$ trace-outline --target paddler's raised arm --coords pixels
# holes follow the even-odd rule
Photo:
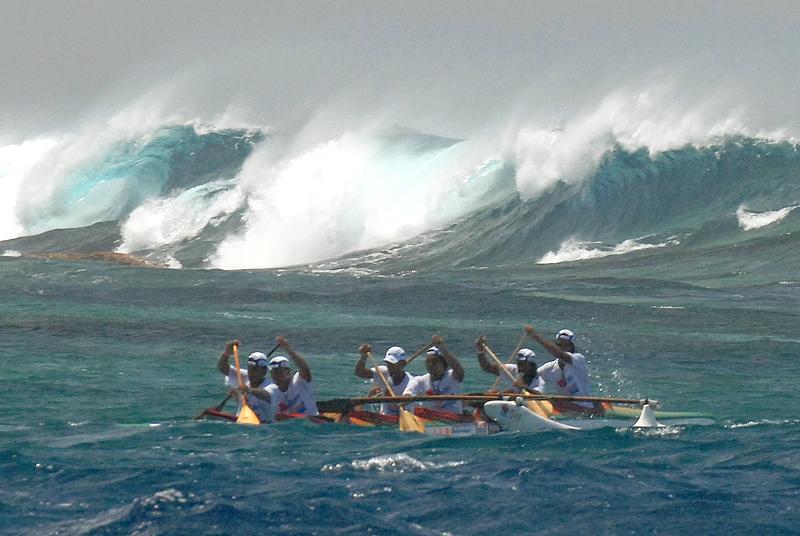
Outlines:
[[[304,358],[290,346],[288,341],[283,336],[278,336],[276,339],[276,343],[286,351],[297,367],[302,378],[309,382],[312,381],[312,377],[310,367]]]
[[[529,337],[541,345],[555,357],[571,365],[572,361],[571,354],[561,349],[554,343],[541,337],[535,330],[532,325],[527,325],[525,330]]]
[[[251,395],[262,400],[266,402],[270,402],[271,400],[269,393],[265,389],[256,387],[242,386],[231,390],[231,394],[235,392],[238,400],[239,393],[243,393],[247,395]]]
[[[225,349],[220,356],[218,360],[217,367],[218,369],[223,375],[228,376],[230,373],[230,365],[229,360],[231,352],[232,353],[234,345],[239,345],[239,340],[234,340],[229,342],[228,342]]]
[[[355,376],[366,379],[373,379],[373,374],[370,369],[366,368],[366,362],[368,354],[372,351],[371,345],[367,344],[362,344],[359,348],[360,356],[355,368],[354,372]]]
[[[439,335],[435,335],[432,339],[432,343],[439,348],[442,353],[449,368],[453,369],[453,378],[460,383],[464,381],[465,371],[458,360],[447,348],[443,337]]]
[[[485,347],[486,340],[484,336],[480,336],[475,342],[475,346],[477,351],[477,356],[481,369],[491,374],[499,375],[500,371],[496,364],[492,363],[486,358]]]

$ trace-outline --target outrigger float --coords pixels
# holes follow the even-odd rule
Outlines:
[[[316,416],[293,414],[276,416],[276,421],[291,419],[304,419],[313,423],[336,423],[367,427],[403,427],[399,415],[386,415],[363,409],[363,405],[379,403],[402,403],[408,407],[417,402],[459,400],[476,409],[472,415],[463,415],[417,406],[413,408],[413,418],[418,427],[404,430],[442,436],[461,436],[490,435],[501,431],[518,432],[538,432],[555,430],[567,432],[607,427],[618,428],[658,428],[668,426],[697,426],[712,425],[717,422],[713,416],[705,413],[660,411],[658,402],[645,399],[630,399],[599,397],[574,397],[521,394],[472,394],[468,395],[434,395],[411,397],[386,396],[337,399],[317,402],[320,414]],[[237,422],[237,415],[221,411],[227,399],[218,406],[204,410],[196,418],[223,420]],[[576,411],[576,402],[591,403],[591,407]]]

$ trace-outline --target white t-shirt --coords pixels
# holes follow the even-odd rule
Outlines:
[[[318,415],[318,412],[315,399],[313,382],[309,382],[304,379],[298,370],[293,377],[286,392],[280,390],[277,384],[272,383],[266,387],[266,391],[270,394],[270,402],[272,409],[272,421],[274,418],[275,414],[301,413],[307,415]]]
[[[563,370],[559,367],[559,360],[557,359],[546,363],[537,369],[538,374],[544,381],[546,386],[554,390],[556,394],[567,396],[591,396],[591,390],[585,356],[579,353],[571,353],[572,364],[565,363]],[[584,406],[590,407],[593,405],[588,402],[575,402]]]
[[[248,404],[258,417],[261,422],[267,422],[271,417],[271,412],[270,403],[248,393],[247,398]],[[231,388],[239,386],[235,367],[231,365],[229,368],[229,373],[225,380],[225,385]],[[246,369],[240,369],[242,380],[245,386],[251,387],[249,376]],[[264,389],[273,382],[269,376],[266,376],[258,388]],[[241,410],[241,402],[239,402],[236,414],[238,416]]]
[[[512,383],[507,374],[500,372],[500,378],[504,385],[503,390],[510,390],[519,393],[523,390]],[[537,375],[537,376],[533,378],[528,385],[528,388],[543,392],[544,384],[545,383],[543,379]],[[520,381],[523,381],[523,377],[519,372],[518,365],[514,364],[504,364],[505,368],[510,372],[512,376],[516,378]]]
[[[463,385],[454,378],[452,369],[448,369],[440,380],[432,381],[429,373],[413,377],[404,391],[403,395],[419,396],[424,395],[446,395],[461,394]],[[439,409],[455,413],[461,413],[462,409],[462,403],[459,399],[452,401],[433,401],[422,404],[432,409]]]
[[[397,396],[401,396],[414,376],[405,371],[403,380],[398,384],[391,384],[392,389]],[[385,396],[391,396],[382,380],[374,367],[369,370],[372,372],[372,385],[381,388]],[[386,403],[382,403],[380,409],[380,413],[386,415],[399,415],[399,409],[396,404]],[[380,371],[389,383],[393,382],[387,367],[383,365],[378,365]]]

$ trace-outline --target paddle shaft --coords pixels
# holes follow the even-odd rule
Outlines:
[[[240,388],[244,387],[244,383],[240,368],[240,362],[238,350],[238,344],[233,344],[234,362],[238,385]]]
[[[232,398],[232,395],[228,394],[214,409],[221,412],[227,402]]]
[[[240,362],[238,350],[238,344],[234,344],[233,347],[235,366],[239,388],[242,392],[240,394],[239,399],[241,406],[236,422],[240,424],[255,425],[260,424],[260,420],[250,407],[247,400],[247,395],[244,389],[244,383],[240,368]]]
[[[528,409],[542,417],[547,418],[553,413],[553,407],[551,401],[528,400],[527,405]],[[498,368],[504,372],[511,381],[512,385],[516,385],[517,381],[506,367],[486,343],[484,342],[483,346],[485,351],[490,355],[495,362]],[[534,394],[531,390],[521,387],[521,390],[525,393],[530,394]],[[499,369],[498,371],[498,381],[499,379]],[[520,340],[520,345],[521,347],[522,340]]]
[[[424,423],[413,414],[406,409],[403,405],[399,405],[399,425],[400,431],[407,432],[411,432],[424,433],[425,429]],[[393,398],[399,398],[403,401],[403,397],[397,397],[389,382],[383,374],[380,368],[373,357],[371,352],[367,352],[368,357],[374,366],[376,371],[386,387],[388,391]]]
[[[515,349],[509,358],[508,365],[512,363],[516,357],[525,341],[528,336],[527,332],[525,332],[520,339]],[[491,389],[492,390],[496,390],[498,387],[501,380],[500,374],[498,370],[498,375]]]
[[[495,362],[498,368],[498,380],[501,370],[508,377],[512,384],[512,385],[516,385],[517,380],[511,373],[497,356],[491,349],[488,345],[484,343],[483,346],[484,349],[490,356]],[[526,393],[533,394],[529,389],[522,388]]]
[[[381,371],[373,356],[371,352],[367,352],[366,354],[375,368],[375,370],[379,376],[386,387],[391,397],[398,398],[394,392],[390,384],[386,378]]]
[[[406,366],[412,362],[420,355],[430,347],[430,343],[427,343],[424,345],[411,356],[406,362]]]

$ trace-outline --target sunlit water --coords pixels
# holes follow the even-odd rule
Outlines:
[[[214,534],[270,532],[284,534],[480,534],[492,533],[663,534],[796,533],[800,524],[800,431],[798,286],[787,273],[770,285],[756,279],[698,284],[646,277],[632,267],[656,253],[646,251],[584,263],[517,270],[466,270],[391,277],[295,272],[233,272],[132,268],[103,263],[67,263],[15,257],[0,257],[0,347],[5,388],[0,395],[0,532],[11,534]],[[403,434],[398,431],[294,422],[256,428],[190,419],[202,408],[214,405],[226,394],[214,363],[227,340],[238,336],[245,351],[271,349],[274,335],[284,334],[311,363],[319,399],[363,394],[368,387],[352,374],[360,342],[370,341],[379,351],[397,343],[412,352],[438,331],[466,366],[466,390],[487,389],[494,379],[481,372],[470,343],[484,333],[498,353],[508,355],[528,321],[548,335],[564,326],[577,331],[579,348],[589,357],[594,389],[599,394],[657,398],[669,410],[708,411],[719,417],[719,426],[676,428],[647,432],[607,429],[576,433],[510,434],[454,439]],[[678,279],[681,270],[662,256],[660,263]],[[686,269],[699,278],[704,263],[699,260]],[[421,359],[409,367],[421,372]],[[545,350],[534,347],[543,362]]]

